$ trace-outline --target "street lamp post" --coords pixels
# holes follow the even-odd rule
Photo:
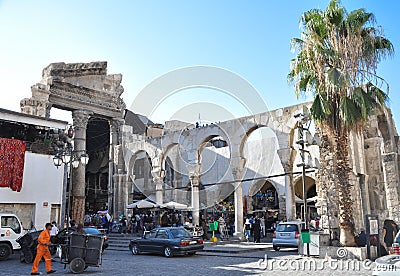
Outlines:
[[[69,172],[68,200],[66,200],[67,194],[66,184],[67,182],[67,172],[64,172],[63,198],[64,205],[65,210],[62,216],[63,221],[65,221],[65,215],[67,218],[67,230],[71,222],[70,221],[71,198],[72,190],[72,181],[73,169],[78,167],[80,163],[83,165],[88,165],[89,157],[85,150],[74,150],[72,145],[70,141],[67,141],[64,146],[58,149],[56,154],[53,158],[54,164],[57,168],[63,164],[64,164],[64,170]],[[68,131],[68,137],[72,138],[73,134],[71,127]]]

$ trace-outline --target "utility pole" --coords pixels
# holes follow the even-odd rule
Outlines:
[[[298,166],[302,166],[302,175],[303,197],[303,219],[305,222],[305,230],[309,232],[309,225],[307,207],[307,203],[306,182],[306,168],[305,157],[305,153],[310,151],[305,150],[304,130],[308,130],[308,127],[304,127],[303,122],[304,121],[300,121],[298,124],[298,131],[299,139],[297,142],[300,146],[300,154],[302,162]],[[307,250],[307,255],[309,258],[310,254],[310,250],[309,243],[306,244]],[[304,114],[302,114],[303,120],[304,118]],[[308,122],[307,120],[306,123]]]
[[[303,105],[303,113],[297,114],[293,116],[299,120],[297,124],[298,134],[298,141],[295,142],[300,145],[299,152],[300,150],[301,163],[296,166],[302,167],[302,172],[303,204],[304,208],[303,213],[303,219],[305,223],[305,232],[310,231],[309,226],[309,221],[307,203],[306,175],[306,169],[313,168],[319,169],[319,162],[316,158],[315,165],[312,164],[310,151],[306,149],[306,146],[313,145],[321,146],[321,140],[316,133],[313,139],[309,131],[311,123],[312,118],[310,113],[307,107]],[[310,256],[310,250],[309,239],[306,243],[307,252],[307,256]],[[308,161],[306,164],[306,154],[308,154]]]

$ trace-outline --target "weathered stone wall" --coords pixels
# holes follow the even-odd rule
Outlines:
[[[390,110],[385,108],[370,117],[367,123],[359,133],[352,132],[349,137],[349,161],[352,168],[349,180],[352,186],[352,190],[351,194],[353,202],[352,212],[355,226],[355,232],[359,233],[361,229],[365,229],[365,215],[369,214],[378,215],[380,219],[380,225],[382,228],[384,219],[392,219],[399,222],[399,171],[398,160],[399,156],[398,139],[398,135],[391,114]],[[323,138],[324,144],[321,148],[321,168],[317,175],[317,186],[318,194],[321,199],[318,204],[322,220],[322,225],[326,232],[337,230],[339,221],[337,219],[339,211],[337,198],[338,198],[336,183],[336,178],[333,171],[334,160],[335,156],[333,152],[334,147],[328,144],[333,142],[326,136]],[[328,215],[332,217],[329,221],[327,218]]]

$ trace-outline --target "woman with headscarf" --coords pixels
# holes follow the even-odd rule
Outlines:
[[[255,243],[260,243],[261,233],[261,227],[260,220],[259,218],[255,218],[255,221],[253,225],[254,242]]]

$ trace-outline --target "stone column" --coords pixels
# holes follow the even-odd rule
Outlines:
[[[156,203],[161,205],[161,204],[165,203],[163,201],[163,190],[164,178],[160,176],[153,176],[153,181],[155,185],[156,195]]]
[[[191,164],[187,165],[188,170],[189,174],[189,178],[191,185],[191,198],[192,218],[192,224],[200,226],[200,206],[199,187],[200,179],[201,165],[198,163],[194,163],[196,164]]]
[[[396,219],[399,209],[399,202],[398,185],[399,187],[398,162],[397,153],[393,152],[387,153],[382,155],[383,165],[383,170],[385,187],[386,195],[387,209],[389,213],[389,219]]]
[[[244,167],[246,159],[242,158],[236,158],[238,159],[232,162],[236,166],[232,170],[233,175],[235,182],[234,184],[235,188],[234,192],[235,214],[235,231],[234,236],[236,239],[243,240],[244,236],[243,231],[244,220],[243,219],[243,197],[242,180]]]
[[[161,205],[164,203],[163,200],[163,188],[164,184],[165,170],[163,170],[159,167],[155,167],[151,172],[152,176],[152,179],[155,186],[156,196],[156,200],[155,200],[157,204]],[[156,216],[155,221],[156,219],[156,224],[160,226],[161,222],[160,211],[156,212]]]
[[[127,178],[125,174],[125,169],[122,150],[122,136],[121,127],[123,124],[124,120],[120,118],[113,118],[109,120],[110,128],[109,160],[108,185],[108,207],[114,217],[116,217],[125,212],[126,205],[128,200],[128,193]]]
[[[192,188],[191,194],[192,214],[192,223],[199,226],[200,224],[200,207],[199,200],[200,202],[199,193],[199,178],[201,178],[197,175],[190,175],[189,177],[191,185],[191,190]]]
[[[74,169],[72,175],[72,193],[73,197],[72,208],[72,219],[76,221],[76,223],[82,223],[82,225],[84,221],[85,209],[85,166],[80,163],[78,168]],[[75,135],[74,136],[74,151],[76,151],[79,157],[86,149],[86,130],[88,121],[91,114],[90,112],[82,110],[73,110],[72,115]]]
[[[291,221],[296,219],[296,211],[295,196],[293,182],[293,164],[296,154],[296,150],[289,148],[278,149],[277,152],[278,154],[285,173],[285,193],[286,197],[285,199],[286,215],[287,221]]]

